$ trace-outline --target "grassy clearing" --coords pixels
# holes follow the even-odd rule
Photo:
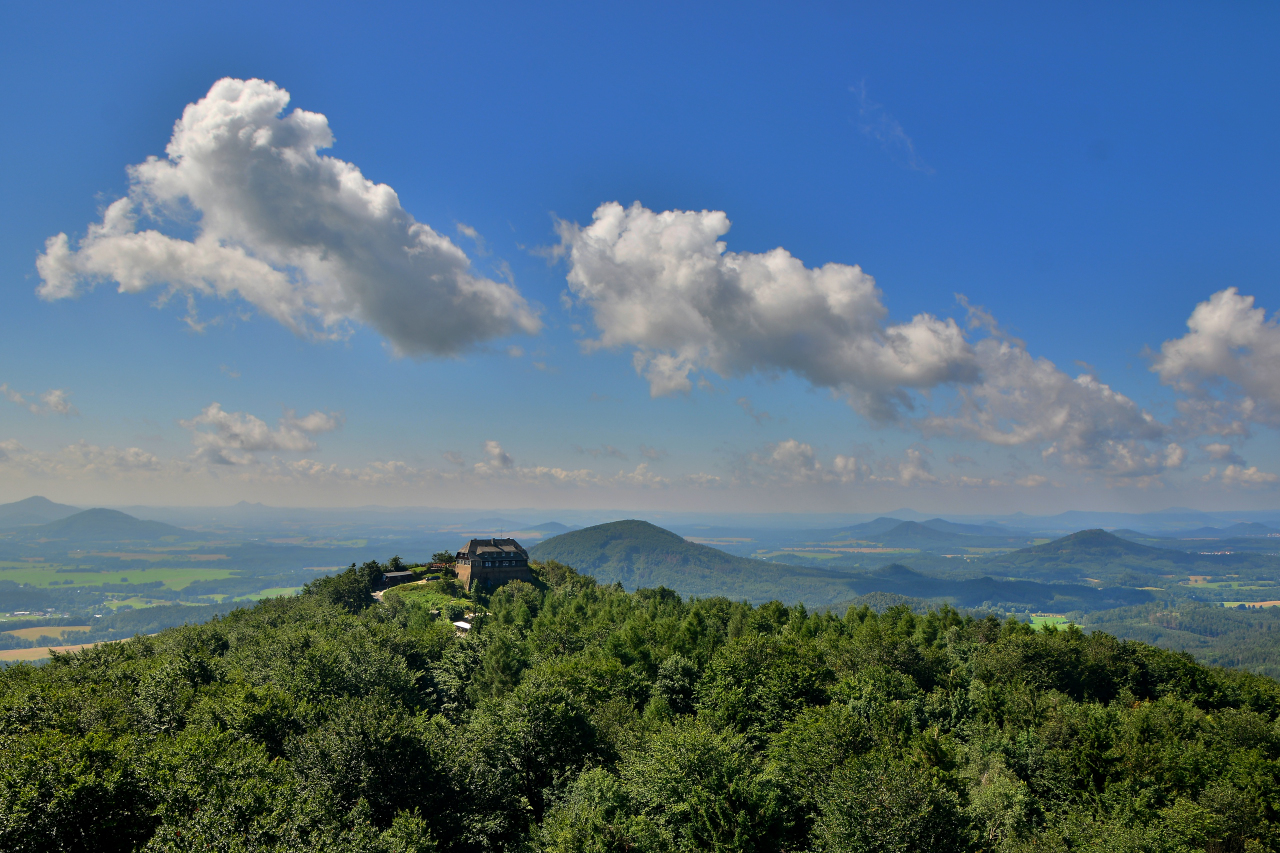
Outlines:
[[[163,566],[102,571],[52,563],[20,563],[0,562],[0,579],[45,588],[64,586],[108,586],[121,583],[143,583],[160,581],[169,589],[180,590],[197,580],[221,580],[237,576],[236,570],[197,565],[187,567]]]
[[[291,596],[297,594],[303,587],[286,587],[265,589],[253,594],[241,596],[233,599],[233,601],[254,601],[282,596]]]
[[[178,604],[188,604],[191,602],[177,602],[164,599],[157,599],[138,596],[133,596],[125,599],[109,600],[100,605],[114,611],[123,606],[127,605],[135,609],[141,609],[157,605]]]
[[[39,620],[48,620],[49,614],[42,612],[34,612],[29,615],[19,616],[0,616],[0,630],[5,630],[11,628],[19,628],[23,623]]]
[[[1037,629],[1045,625],[1052,625],[1058,627],[1062,627],[1070,623],[1070,620],[1064,616],[1036,614],[1030,617],[1031,624]]]
[[[407,603],[409,602],[444,612],[449,608],[460,608],[466,611],[471,611],[475,606],[474,602],[464,598],[455,597],[443,592],[433,583],[425,584],[410,584],[394,587],[384,592],[384,600],[391,598],[399,598]]]

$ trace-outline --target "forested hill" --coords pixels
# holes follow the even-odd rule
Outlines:
[[[41,496],[33,496],[13,503],[0,504],[0,530],[47,523],[80,512],[78,508],[53,502]]]
[[[1190,575],[1209,575],[1232,574],[1239,578],[1252,577],[1275,577],[1280,570],[1280,558],[1264,553],[1190,553],[1163,547],[1152,547],[1130,541],[1102,530],[1084,530],[1053,541],[981,560],[980,566],[994,574],[1066,582],[1094,579],[1106,584],[1138,587],[1165,586],[1169,577],[1184,578]]]
[[[1262,851],[1280,848],[1276,795],[1280,788],[1280,685],[1264,677],[1198,666],[1189,657],[1108,636],[967,617],[947,608],[917,616],[905,608],[815,614],[774,602],[757,607],[716,597],[689,602],[666,590],[621,591],[554,563],[536,567],[537,584],[509,583],[487,600],[469,601],[474,629],[463,637],[430,606],[431,596],[459,596],[449,580],[376,603],[370,589],[385,567],[372,563],[314,583],[299,597],[275,599],[212,621],[0,672],[0,849],[7,851],[325,851],[498,853],[502,851],[1067,851]]]
[[[813,604],[825,604],[851,597],[854,592],[849,574],[775,563],[735,556],[709,546],[689,542],[679,535],[642,520],[625,520],[593,526],[549,538],[530,549],[530,558],[555,561],[574,566],[604,584],[619,582],[629,589],[665,586],[689,595],[718,595],[760,603],[775,598],[791,601],[803,600]]]
[[[628,520],[599,525],[555,536],[530,550],[532,558],[554,560],[575,566],[604,583],[621,583],[629,589],[664,586],[686,595],[721,596],[761,603],[774,599],[790,603],[802,601],[811,606],[831,606],[860,596],[881,592],[969,607],[1011,607],[1054,610],[1060,612],[1142,604],[1153,598],[1149,591],[1116,587],[1096,589],[1088,585],[982,578],[944,579],[916,572],[903,565],[888,565],[869,572],[841,572],[738,557],[708,546],[692,543],[671,532],[644,521]],[[908,521],[894,526],[904,539],[914,541],[947,535]]]
[[[199,538],[191,531],[161,522],[143,520],[119,511],[101,508],[87,510],[41,525],[21,528],[15,537],[21,540],[62,541],[72,544],[91,542],[158,541],[166,538],[177,541]]]

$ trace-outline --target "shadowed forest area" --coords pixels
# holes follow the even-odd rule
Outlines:
[[[920,615],[904,607],[816,613],[772,602],[757,606],[716,598],[689,600],[663,588],[626,592],[549,561],[536,569],[536,584],[514,582],[472,600],[474,628],[464,636],[427,604],[396,596],[377,604],[371,594],[383,567],[373,562],[312,582],[299,597],[273,599],[213,620],[0,672],[0,847],[7,851],[93,850],[624,851],[1007,851],[1020,850],[1243,851],[1279,849],[1280,685],[1259,675],[1200,666],[1186,655],[1094,633],[967,617],[947,607]]]

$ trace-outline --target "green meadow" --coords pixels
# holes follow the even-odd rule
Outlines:
[[[235,570],[206,565],[137,567],[117,570],[101,570],[90,567],[44,562],[22,562],[0,561],[0,579],[43,588],[62,586],[97,586],[108,587],[115,584],[162,582],[165,587],[177,591],[196,581],[209,580],[221,580],[237,576]]]
[[[235,601],[255,601],[282,596],[291,596],[296,594],[301,591],[302,587],[279,587],[264,589],[252,594],[239,596],[233,599]]]
[[[461,611],[467,611],[474,608],[475,604],[466,598],[455,582],[433,582],[402,585],[386,591],[384,600],[400,599],[407,603],[443,613],[454,612],[456,618],[461,618]]]

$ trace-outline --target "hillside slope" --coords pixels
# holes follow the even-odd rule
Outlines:
[[[818,613],[806,608],[687,599],[655,591],[629,593],[561,569],[497,590],[465,636],[427,599],[379,605],[370,594],[377,563],[317,581],[296,597],[273,599],[204,623],[97,646],[41,665],[0,670],[5,749],[0,754],[0,849],[15,853],[239,850],[266,853],[574,853],[578,851],[928,851],[934,853],[1017,851],[1275,851],[1280,825],[1273,803],[1280,780],[1280,684],[1252,674],[1204,667],[1178,654],[1108,636],[975,618],[948,608],[916,615],[905,606]]]
[[[1196,602],[1180,602],[1129,607],[1081,615],[1076,621],[1084,628],[1103,631],[1122,639],[1133,640],[1171,650],[1188,652],[1202,663],[1245,670],[1273,678],[1280,677],[1280,608],[1237,609]]]
[[[948,531],[939,530],[921,523],[912,521],[906,521],[877,536],[876,540],[879,544],[890,547],[913,548],[947,547],[957,542],[963,542],[968,536]]]
[[[810,606],[825,606],[875,592],[976,607],[1005,605],[1058,611],[1085,610],[1140,604],[1152,600],[1149,591],[1118,588],[1100,590],[1088,586],[990,578],[943,579],[894,564],[870,572],[844,573],[736,557],[712,547],[689,542],[678,535],[644,521],[632,520],[603,524],[548,539],[530,550],[533,560],[555,560],[593,577],[602,584],[620,583],[628,589],[664,586],[686,595],[720,596],[757,603],[776,599],[789,604],[801,601]],[[903,535],[948,535],[924,528],[912,521]]]
[[[1099,529],[1081,531],[1053,541],[982,560],[980,564],[985,571],[1006,576],[1064,582],[1094,579],[1107,585],[1142,586],[1164,586],[1167,581],[1194,574],[1215,575],[1230,572],[1274,572],[1280,569],[1280,559],[1263,555],[1231,554],[1194,554],[1167,548],[1158,548],[1136,543]]]
[[[45,524],[22,529],[17,536],[22,541],[64,541],[70,543],[86,543],[140,541],[187,541],[200,538],[196,533],[161,522],[142,520],[115,510],[96,508],[88,510]]]
[[[547,539],[529,550],[534,560],[555,560],[593,577],[601,584],[621,583],[627,589],[665,586],[687,595],[724,597],[759,602],[776,599],[822,605],[849,598],[852,593],[849,575],[812,568],[792,566],[735,556],[708,546],[692,543],[674,533],[642,520],[622,520],[580,529]]]
[[[74,514],[81,511],[76,507],[56,503],[40,496],[33,496],[16,502],[0,505],[0,529],[10,529],[24,526],[45,524]]]

